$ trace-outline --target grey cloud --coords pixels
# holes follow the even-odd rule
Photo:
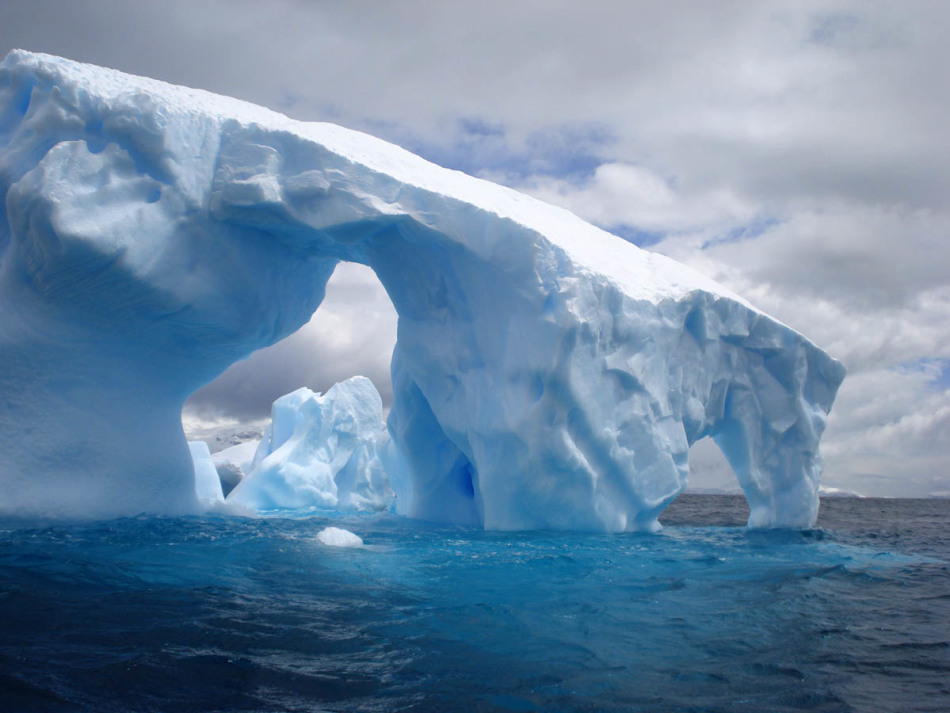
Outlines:
[[[396,335],[396,315],[388,296],[369,268],[345,263],[339,266],[327,286],[326,298],[310,322],[288,338],[233,365],[215,381],[191,396],[185,410],[190,417],[213,420],[217,418],[252,420],[267,416],[275,399],[302,386],[323,392],[335,383],[355,375],[367,376],[375,383],[386,407],[391,403],[392,395],[389,366]]]
[[[599,124],[617,135],[610,160],[645,164],[664,175],[673,175],[684,192],[724,184],[763,202],[822,196],[932,204],[946,196],[948,145],[943,126],[950,91],[940,75],[950,53],[938,30],[950,11],[939,4],[839,2],[756,3],[468,3],[376,3],[371,12],[356,3],[256,2],[50,2],[5,2],[0,47],[23,45],[238,96],[286,110],[303,119],[330,118],[397,139],[423,137],[437,159],[458,139],[458,120],[474,117],[505,126],[508,152],[523,153],[533,135],[567,125]]]
[[[820,210],[799,212],[752,240],[721,244],[710,249],[711,256],[723,263],[741,269],[748,279],[769,284],[790,294],[824,296],[858,309],[896,309],[912,305],[919,294],[948,283],[950,259],[950,212],[940,213],[895,207],[836,205]]]

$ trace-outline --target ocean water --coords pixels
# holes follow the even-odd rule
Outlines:
[[[741,526],[747,513],[740,497],[685,495],[667,511],[658,534],[495,533],[414,522],[388,515],[344,518],[139,518],[94,524],[26,528],[0,525],[0,711],[519,711],[950,711],[950,500],[827,499],[815,531],[749,531]],[[362,549],[329,548],[315,541],[316,533],[329,524],[349,528],[366,541]]]

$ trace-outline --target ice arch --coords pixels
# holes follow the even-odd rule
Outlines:
[[[231,365],[221,376],[189,396],[182,418],[188,438],[219,437],[217,433],[208,429],[206,418],[220,416],[237,421],[254,422],[270,415],[273,401],[304,386],[323,393],[336,384],[358,375],[368,377],[378,390],[387,414],[392,400],[390,362],[396,339],[396,313],[391,301],[373,271],[364,265],[343,262],[338,265],[326,286],[326,294],[319,308],[307,323],[292,335],[271,346],[256,351],[246,359]],[[254,427],[240,430],[248,435]]]
[[[0,184],[6,207],[0,227],[0,360],[0,509],[7,513],[96,516],[194,510],[191,466],[179,419],[185,398],[236,360],[295,331],[318,308],[328,279],[339,260],[362,263],[374,269],[399,314],[390,430],[407,463],[396,491],[410,515],[473,521],[495,528],[650,529],[658,513],[685,487],[689,444],[710,434],[723,448],[751,505],[750,524],[809,526],[818,512],[819,440],[844,368],[802,336],[758,311],[728,290],[672,260],[639,250],[565,212],[499,186],[443,169],[372,137],[327,124],[303,124],[242,102],[41,55],[14,51],[0,67]]]

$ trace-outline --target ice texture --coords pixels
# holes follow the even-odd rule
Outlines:
[[[322,544],[327,546],[347,548],[360,547],[364,545],[362,538],[348,530],[331,526],[323,529],[317,534],[316,539]]]
[[[205,509],[210,509],[219,504],[224,502],[224,496],[222,488],[222,483],[206,442],[201,441],[188,442],[194,469],[196,495],[201,506]]]
[[[90,517],[198,511],[192,463],[179,420],[185,398],[235,361],[288,335],[308,320],[323,298],[326,282],[341,259],[371,266],[391,298],[399,317],[389,427],[394,441],[380,451],[397,494],[399,511],[421,518],[477,523],[489,528],[653,529],[659,512],[687,486],[689,445],[710,435],[725,453],[751,506],[750,525],[808,527],[816,520],[821,464],[818,443],[845,368],[809,341],[712,280],[666,257],[641,250],[567,212],[500,186],[445,169],[371,136],[323,123],[303,123],[240,101],[44,55],[13,51],[0,66],[0,192],[5,198],[0,240],[0,512]]]
[[[387,510],[395,498],[376,449],[389,441],[382,415],[382,402],[377,390],[368,378],[357,376],[335,385],[323,396],[304,387],[275,401],[272,408],[272,421],[257,449],[248,473],[228,496],[228,501],[256,511],[279,509],[321,509],[342,512]]]

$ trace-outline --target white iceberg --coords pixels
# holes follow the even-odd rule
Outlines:
[[[357,376],[335,385],[323,396],[304,387],[275,401],[272,410],[272,422],[258,448],[249,471],[228,497],[228,501],[255,510],[318,508],[340,512],[385,510],[391,506],[394,496],[376,449],[389,440],[382,417],[382,404],[379,394],[369,379]]]
[[[252,351],[275,342],[304,324],[321,302],[327,280],[341,259],[371,266],[389,294],[399,316],[390,429],[394,443],[382,449],[383,460],[396,453],[391,477],[401,512],[425,518],[478,523],[491,528],[652,529],[659,512],[687,486],[689,445],[710,435],[727,456],[751,506],[750,525],[808,527],[816,521],[821,463],[818,444],[845,369],[808,340],[711,280],[665,257],[640,250],[564,211],[497,185],[444,169],[378,139],[329,124],[301,123],[244,102],[43,55],[13,51],[0,68],[0,287],[0,513],[101,517],[148,512],[197,512],[194,472],[179,418],[187,396]]]

